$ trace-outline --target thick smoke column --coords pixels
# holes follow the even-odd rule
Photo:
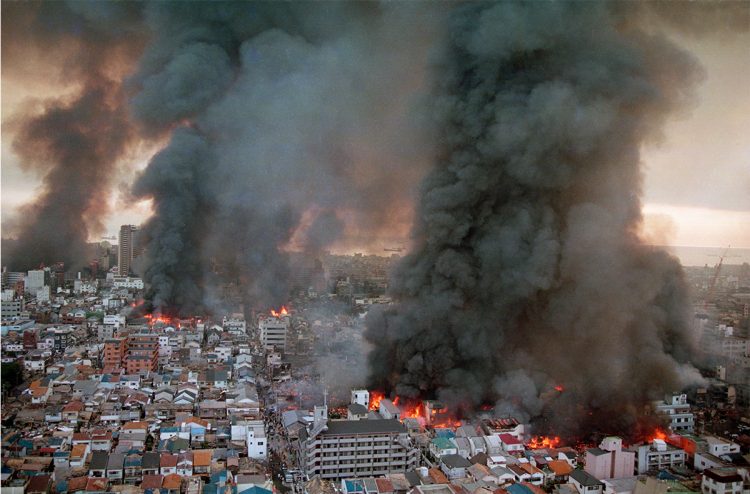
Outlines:
[[[155,214],[146,227],[148,266],[145,272],[153,305],[165,311],[192,312],[221,303],[216,281],[233,277],[245,303],[266,307],[284,302],[289,293],[287,247],[297,238],[303,251],[314,254],[346,236],[352,223],[375,232],[407,201],[429,158],[420,135],[422,124],[407,117],[415,95],[422,85],[427,33],[434,24],[433,15],[422,15],[422,6],[331,3],[321,4],[213,2],[209,3],[155,3],[146,5],[145,17],[155,38],[144,54],[138,73],[131,79],[133,111],[146,130],[174,129],[171,142],[153,160],[135,185],[136,196],[153,198]]]
[[[108,211],[109,186],[113,179],[118,159],[122,157],[133,135],[127,116],[126,101],[119,84],[118,76],[139,51],[139,34],[132,21],[138,17],[138,11],[126,5],[52,2],[33,3],[11,2],[3,5],[3,67],[23,63],[23,57],[48,58],[47,62],[54,65],[64,60],[65,82],[81,86],[73,94],[42,102],[41,107],[12,117],[13,147],[24,168],[35,171],[43,177],[42,191],[36,199],[21,210],[14,241],[5,242],[4,263],[17,270],[35,268],[42,262],[48,264],[63,260],[68,268],[79,269],[86,264],[86,246],[89,236],[103,232],[101,221]]]
[[[513,413],[568,437],[587,431],[631,433],[645,403],[690,382],[698,374],[690,367],[686,289],[677,260],[639,242],[641,176],[639,154],[642,143],[657,138],[666,117],[690,100],[690,89],[702,74],[693,59],[659,36],[642,31],[620,4],[561,2],[504,2],[463,5],[451,15],[448,46],[436,71],[437,165],[424,182],[415,230],[416,249],[399,265],[392,290],[401,303],[369,317],[367,338],[376,346],[370,357],[373,385],[407,396],[434,396],[465,412],[491,401],[500,413]]]

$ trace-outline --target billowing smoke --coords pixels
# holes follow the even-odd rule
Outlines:
[[[12,145],[22,167],[42,176],[42,187],[36,199],[22,208],[10,229],[11,240],[4,239],[3,263],[17,270],[24,270],[60,261],[77,270],[87,263],[87,238],[103,232],[102,220],[108,212],[109,187],[116,173],[116,165],[127,149],[133,134],[127,115],[127,106],[118,78],[139,52],[142,36],[133,21],[139,16],[133,5],[104,3],[64,2],[11,2],[3,5],[2,39],[3,51],[3,69],[16,68],[30,60],[60,69],[60,85],[77,87],[72,93],[25,106],[22,112],[11,117],[5,124],[13,139]]]
[[[641,184],[640,151],[643,144],[658,139],[665,118],[691,101],[691,89],[703,74],[694,59],[661,36],[642,29],[633,12],[621,4],[561,2],[506,2],[463,5],[451,14],[447,47],[436,68],[434,109],[439,147],[436,165],[423,184],[414,234],[416,248],[396,269],[392,290],[399,304],[369,316],[367,337],[376,347],[370,355],[373,386],[409,397],[434,397],[465,413],[492,402],[499,413],[510,413],[567,437],[598,430],[630,434],[648,402],[696,380],[699,375],[688,363],[692,345],[688,336],[687,293],[678,262],[663,252],[642,244],[638,238]]]
[[[406,207],[429,158],[422,134],[423,124],[412,110],[423,84],[428,35],[436,23],[423,6],[362,4],[177,3],[158,2],[147,4],[145,17],[155,37],[129,83],[134,92],[132,106],[143,127],[157,132],[174,128],[170,144],[153,159],[134,187],[137,196],[153,198],[155,214],[146,227],[148,266],[145,273],[154,306],[166,311],[192,312],[220,302],[217,286],[220,280],[234,280],[245,303],[264,308],[284,302],[289,292],[288,248],[293,244],[312,255],[338,242],[347,242],[351,232],[376,232]]]

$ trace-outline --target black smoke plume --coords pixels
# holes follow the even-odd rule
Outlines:
[[[11,71],[29,63],[44,63],[61,71],[61,84],[79,86],[72,94],[42,101],[40,105],[27,105],[22,113],[12,116],[6,127],[13,136],[12,146],[24,169],[34,171],[42,177],[42,187],[36,199],[22,208],[8,242],[4,237],[3,263],[18,271],[63,261],[68,268],[79,269],[88,261],[86,243],[89,237],[103,232],[102,220],[108,212],[109,187],[115,175],[117,162],[124,154],[133,135],[132,127],[128,120],[126,101],[117,76],[138,54],[143,36],[136,27],[138,13],[136,5],[77,2],[9,2],[3,4],[2,37],[3,71]]]
[[[501,413],[510,413],[569,438],[596,431],[631,434],[648,403],[699,378],[691,364],[687,290],[678,261],[663,252],[642,244],[637,234],[641,220],[640,147],[657,139],[667,116],[691,102],[691,89],[703,74],[693,58],[659,35],[641,28],[644,13],[618,3],[539,2],[506,2],[466,4],[452,12],[445,51],[436,68],[435,109],[438,148],[436,166],[423,183],[414,234],[416,247],[396,270],[392,290],[399,304],[369,316],[367,337],[375,347],[370,356],[372,386],[409,397],[435,397],[466,414],[489,402]]]
[[[161,311],[186,313],[223,306],[219,284],[230,281],[240,290],[245,305],[265,308],[286,302],[289,292],[288,249],[295,239],[300,250],[314,255],[338,241],[345,241],[353,226],[375,232],[406,204],[429,156],[422,152],[422,123],[409,117],[423,78],[429,30],[433,28],[435,15],[418,5],[325,3],[155,2],[146,5],[145,17],[154,36],[129,84],[133,111],[146,132],[173,131],[171,142],[151,162],[136,184],[136,196],[153,198],[155,214],[146,226],[146,277],[153,305]]]

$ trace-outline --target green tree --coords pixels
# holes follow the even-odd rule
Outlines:
[[[23,382],[23,375],[21,366],[16,361],[11,363],[3,363],[0,369],[0,379],[2,387],[2,392],[6,393]]]

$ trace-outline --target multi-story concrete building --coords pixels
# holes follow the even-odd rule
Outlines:
[[[104,347],[103,366],[106,367],[120,368],[124,367],[124,363],[127,352],[127,342],[125,338],[111,338],[106,340],[105,339]]]
[[[127,342],[128,348],[127,355],[125,361],[126,374],[137,374],[149,371],[154,371],[158,368],[159,345],[159,336],[154,334],[134,334],[129,337]]]
[[[130,272],[131,265],[136,253],[135,248],[137,240],[137,234],[138,228],[134,225],[121,225],[119,236],[118,259],[118,275],[127,277]]]
[[[60,352],[64,351],[72,343],[73,339],[72,335],[73,331],[70,326],[63,326],[61,327],[57,327],[49,328],[45,331],[44,338],[51,338],[52,343],[49,349]]]
[[[9,301],[4,301],[0,302],[1,306],[1,316],[3,320],[10,319],[14,319],[19,318],[21,313],[23,309],[23,300],[13,300]]]
[[[685,451],[667,444],[664,440],[654,438],[653,443],[633,446],[628,450],[635,453],[634,473],[638,475],[644,474],[650,471],[657,471],[664,468],[684,467],[686,463],[687,455]]]
[[[404,425],[396,419],[364,420],[345,420],[327,421],[327,407],[315,407],[314,421],[310,429],[300,432],[300,456],[303,470],[309,479],[316,475],[325,480],[337,480],[353,477],[369,477],[403,472],[416,468],[419,463],[419,450],[414,447]]]
[[[701,486],[701,490],[703,494],[741,494],[743,491],[743,478],[735,468],[707,469],[703,474]]]
[[[241,313],[236,313],[229,316],[223,317],[222,322],[222,326],[224,330],[230,333],[243,335],[247,333],[246,325],[246,321],[244,317]]]
[[[693,432],[694,428],[694,416],[687,401],[687,394],[673,394],[667,396],[664,401],[655,403],[655,411],[660,414],[667,416],[670,421],[670,429],[675,432]]]
[[[45,270],[30,270],[27,275],[25,279],[25,288],[29,293],[36,294],[36,292],[47,284],[46,282],[49,275]]]
[[[265,460],[267,457],[268,442],[266,436],[264,426],[262,421],[248,421],[246,440],[248,457],[251,458]]]
[[[606,437],[601,443],[598,448],[590,448],[586,450],[585,462],[585,466],[584,470],[600,480],[611,479],[615,479],[632,476],[635,468],[635,453],[630,451],[623,451],[622,446],[622,439],[618,437]]]
[[[143,280],[141,278],[124,276],[114,276],[113,279],[113,286],[116,288],[121,288],[143,290],[144,286]]]
[[[284,318],[270,317],[262,318],[259,324],[261,343],[266,350],[276,349],[282,351],[286,351],[286,338],[288,326],[288,321]]]
[[[6,288],[14,289],[15,285],[20,282],[24,282],[26,275],[22,272],[14,272],[3,270],[2,275],[2,286]]]

